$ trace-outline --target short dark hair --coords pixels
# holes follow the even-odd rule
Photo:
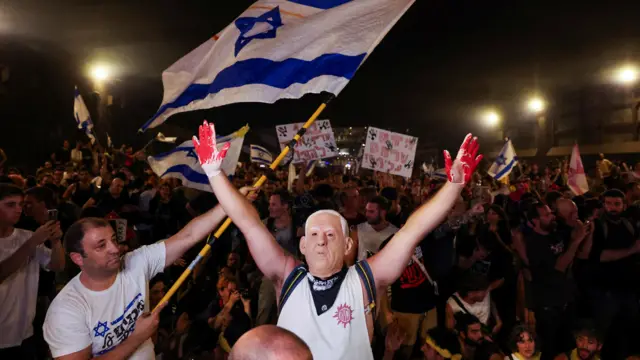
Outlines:
[[[555,209],[555,204],[557,200],[563,197],[563,194],[557,191],[551,191],[546,194],[545,197],[544,201],[550,208]]]
[[[398,199],[398,193],[396,188],[390,187],[385,187],[380,191],[380,195],[390,201],[394,201]]]
[[[322,198],[329,199],[333,197],[334,193],[334,190],[331,185],[327,184],[319,184],[314,188],[313,195],[320,198]]]
[[[279,196],[281,204],[286,204],[291,209],[292,207],[293,199],[291,195],[287,189],[281,188],[280,189],[276,189],[271,195],[272,196]]]
[[[481,323],[481,321],[475,316],[471,314],[463,312],[459,312],[454,314],[455,322],[455,328],[458,333],[463,333],[466,335],[468,331],[468,327],[475,324]]]
[[[0,201],[12,196],[24,196],[24,194],[22,190],[18,187],[12,184],[2,183],[0,183]]]
[[[603,343],[604,336],[602,331],[595,323],[592,319],[579,319],[576,323],[574,334],[576,337],[581,335],[596,339],[599,343]]]
[[[368,201],[369,203],[376,204],[380,207],[380,209],[385,211],[389,211],[390,205],[389,200],[386,198],[382,196],[376,196],[369,200]]]
[[[619,198],[624,199],[625,197],[625,195],[621,190],[617,189],[611,189],[606,191],[602,194],[603,199],[608,197],[611,198]]]
[[[526,218],[530,221],[534,219],[538,219],[540,215],[539,210],[549,205],[535,201],[537,202],[533,202],[526,207],[525,214]]]
[[[466,297],[470,292],[477,291],[483,291],[488,289],[490,284],[486,276],[482,275],[472,274],[468,274],[462,279],[457,287],[458,289],[458,294],[463,297]]]
[[[80,253],[83,257],[86,256],[82,242],[87,230],[92,228],[111,227],[107,220],[100,218],[90,217],[88,218],[84,218],[77,221],[70,226],[65,234],[63,243],[66,252],[69,254],[73,252]]]
[[[31,196],[35,198],[38,202],[44,202],[47,209],[51,209],[56,206],[55,201],[55,194],[53,190],[48,187],[32,187],[25,192],[25,196]]]

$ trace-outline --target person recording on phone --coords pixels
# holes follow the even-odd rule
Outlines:
[[[46,216],[38,214],[38,219],[44,222],[35,232],[15,227],[21,217],[25,198],[21,189],[15,186],[6,184],[0,184],[0,303],[4,305],[0,309],[0,359],[35,359],[36,355],[34,343],[34,321],[40,277],[39,269],[43,268],[52,271],[60,271],[64,269],[65,261],[64,252],[61,242],[62,233],[58,223],[54,221],[47,221]],[[51,249],[42,244],[49,240]]]

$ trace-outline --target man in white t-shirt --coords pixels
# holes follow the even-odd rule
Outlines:
[[[392,235],[396,233],[399,229],[386,220],[386,216],[390,205],[387,199],[381,196],[377,196],[368,201],[365,214],[367,221],[357,225],[356,231],[352,235],[355,244],[357,248],[357,260],[363,260],[378,252],[381,244]]]
[[[222,170],[222,164],[228,145],[217,151],[215,129],[206,122],[199,129],[199,139],[194,137],[194,146],[201,165],[221,205],[246,238],[251,255],[264,276],[273,282],[281,311],[277,325],[294,333],[308,345],[315,359],[356,360],[373,360],[373,355],[370,343],[372,338],[376,296],[376,290],[382,290],[399,278],[419,242],[443,221],[473,173],[482,156],[476,157],[478,149],[477,139],[468,134],[455,160],[445,151],[445,162],[449,180],[428,203],[416,210],[403,227],[382,250],[370,258],[349,268],[345,267],[345,256],[350,253],[353,243],[349,235],[348,223],[340,214],[332,210],[321,210],[309,216],[305,224],[305,236],[301,238],[299,248],[308,265],[303,265],[280,247],[273,236],[264,225],[254,207],[237,192]]]
[[[0,359],[33,359],[34,347],[29,340],[33,334],[33,328],[32,323],[35,315],[40,268],[52,271],[59,271],[64,269],[65,259],[61,239],[62,234],[58,223],[53,221],[46,222],[34,232],[13,228],[21,216],[24,197],[21,189],[12,185],[0,184]],[[51,249],[46,248],[43,244],[48,239],[51,243]]]
[[[181,257],[190,248],[195,245],[213,231],[225,215],[222,207],[218,206],[193,220],[178,233],[165,241],[142,247],[120,258],[116,237],[110,225],[104,219],[88,218],[80,220],[69,228],[64,239],[65,249],[73,262],[80,267],[81,272],[67,284],[54,300],[49,308],[43,329],[45,338],[55,359],[85,360],[90,358],[105,359],[155,359],[154,348],[151,338],[158,325],[160,312],[166,303],[162,304],[149,315],[148,284],[151,278]]]

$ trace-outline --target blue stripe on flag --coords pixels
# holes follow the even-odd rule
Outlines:
[[[202,100],[211,94],[215,94],[225,89],[239,87],[252,84],[262,84],[281,89],[285,89],[297,83],[304,84],[317,77],[327,75],[351,79],[367,55],[365,54],[351,56],[340,54],[324,54],[310,61],[291,58],[280,61],[258,58],[239,61],[220,72],[210,84],[192,84],[175,100],[160,107],[156,114],[142,126],[141,130],[146,130],[156,118],[169,109],[173,109],[185,106],[197,100]]]
[[[265,148],[257,145],[251,145],[251,149],[253,149],[267,153],[271,153]]]
[[[517,159],[518,158],[514,157],[511,162],[500,171],[498,172],[494,178],[496,179],[500,179],[505,175],[509,173],[517,161]]]
[[[187,180],[193,183],[197,183],[205,185],[209,185],[209,181],[206,175],[193,170],[192,168],[187,165],[183,164],[179,164],[169,168],[163,173],[161,177],[162,177],[170,173],[179,173],[183,175]]]
[[[180,146],[173,149],[163,153],[153,156],[154,159],[159,161],[168,156],[175,153],[180,152],[186,152],[195,151],[193,146],[187,147],[180,147]]]
[[[288,0],[291,2],[300,4],[325,10],[333,8],[352,1],[353,0]]]
[[[268,165],[269,165],[272,163],[266,159],[263,158],[253,157],[251,158],[252,162],[261,163]]]

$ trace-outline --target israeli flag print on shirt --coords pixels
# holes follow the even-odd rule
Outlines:
[[[241,102],[255,102],[272,103],[283,98],[299,98],[305,94],[327,92],[338,95],[352,78],[358,69],[391,28],[416,0],[259,0],[219,33],[179,60],[163,72],[164,97],[159,110],[140,130],[157,127],[173,114]]]

